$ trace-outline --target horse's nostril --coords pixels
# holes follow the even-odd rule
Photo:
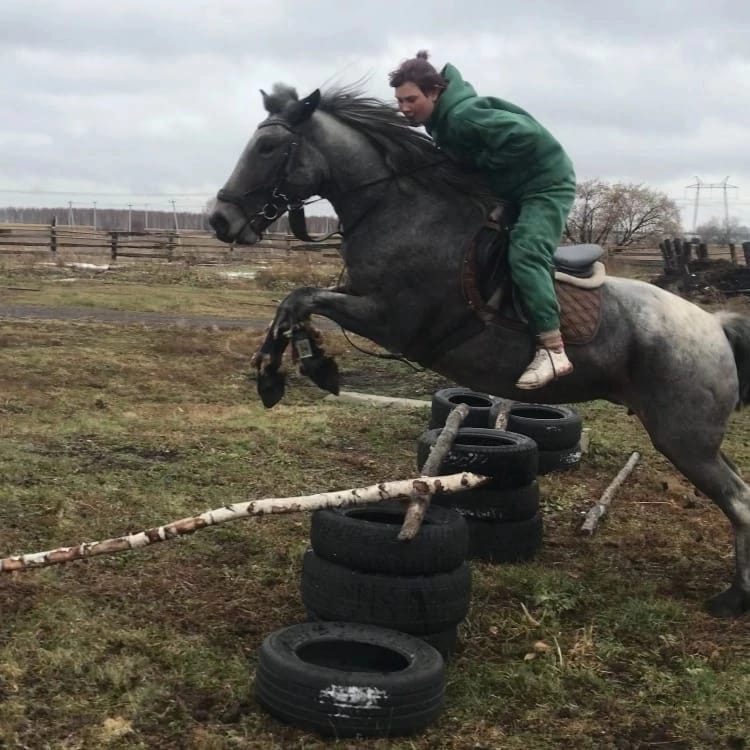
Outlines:
[[[223,215],[217,211],[214,211],[209,218],[209,224],[214,230],[218,238],[225,241],[228,237],[229,231],[229,223]]]

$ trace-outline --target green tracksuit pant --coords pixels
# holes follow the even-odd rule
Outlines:
[[[553,255],[561,240],[566,220],[575,199],[575,183],[563,184],[521,200],[519,216],[511,232],[508,260],[512,279],[520,292],[533,333],[537,334],[558,329],[560,325],[558,304],[553,282]]]

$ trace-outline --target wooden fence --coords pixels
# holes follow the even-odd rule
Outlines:
[[[253,246],[231,246],[221,242],[207,231],[149,230],[145,231],[99,230],[84,226],[59,225],[54,223],[46,225],[0,223],[0,256],[16,256],[20,258],[38,259],[42,258],[65,261],[90,260],[116,262],[120,260],[155,259],[171,262],[216,263],[222,262],[283,260],[305,254],[312,260],[337,257],[341,241],[334,237],[323,243],[302,243],[291,235],[268,233],[261,242]]]
[[[153,259],[199,263],[256,262],[302,259],[300,253],[312,262],[337,258],[341,240],[337,238],[314,244],[304,243],[287,234],[267,233],[261,242],[253,246],[230,246],[218,241],[209,231],[148,230],[144,231],[98,230],[85,226],[53,224],[24,224],[0,223],[0,256],[53,259],[61,261],[90,260],[114,262],[121,260]],[[661,242],[659,248],[613,248],[607,253],[613,261],[635,266],[663,268],[668,272],[691,260],[727,260],[750,267],[750,242],[720,246],[690,243],[684,240],[674,239]]]
[[[609,257],[626,264],[637,266],[658,267],[662,268],[666,271],[677,271],[680,265],[695,260],[726,260],[738,265],[744,265],[750,267],[750,241],[736,244],[710,245],[703,243],[695,243],[676,238],[663,240],[657,248],[615,248],[609,252]]]

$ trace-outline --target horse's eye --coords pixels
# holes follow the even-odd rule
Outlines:
[[[268,141],[263,141],[259,146],[259,151],[260,155],[264,156],[268,156],[274,152],[276,148],[276,144],[272,142]]]

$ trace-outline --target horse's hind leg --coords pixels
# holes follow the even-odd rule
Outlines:
[[[713,615],[722,617],[737,616],[750,611],[750,488],[742,479],[733,464],[724,458],[719,448],[724,431],[722,415],[712,414],[692,414],[690,431],[685,428],[684,418],[669,420],[663,412],[654,423],[646,425],[655,447],[661,452],[702,492],[715,502],[728,518],[733,528],[735,540],[735,572],[731,587],[708,600],[707,609]]]

